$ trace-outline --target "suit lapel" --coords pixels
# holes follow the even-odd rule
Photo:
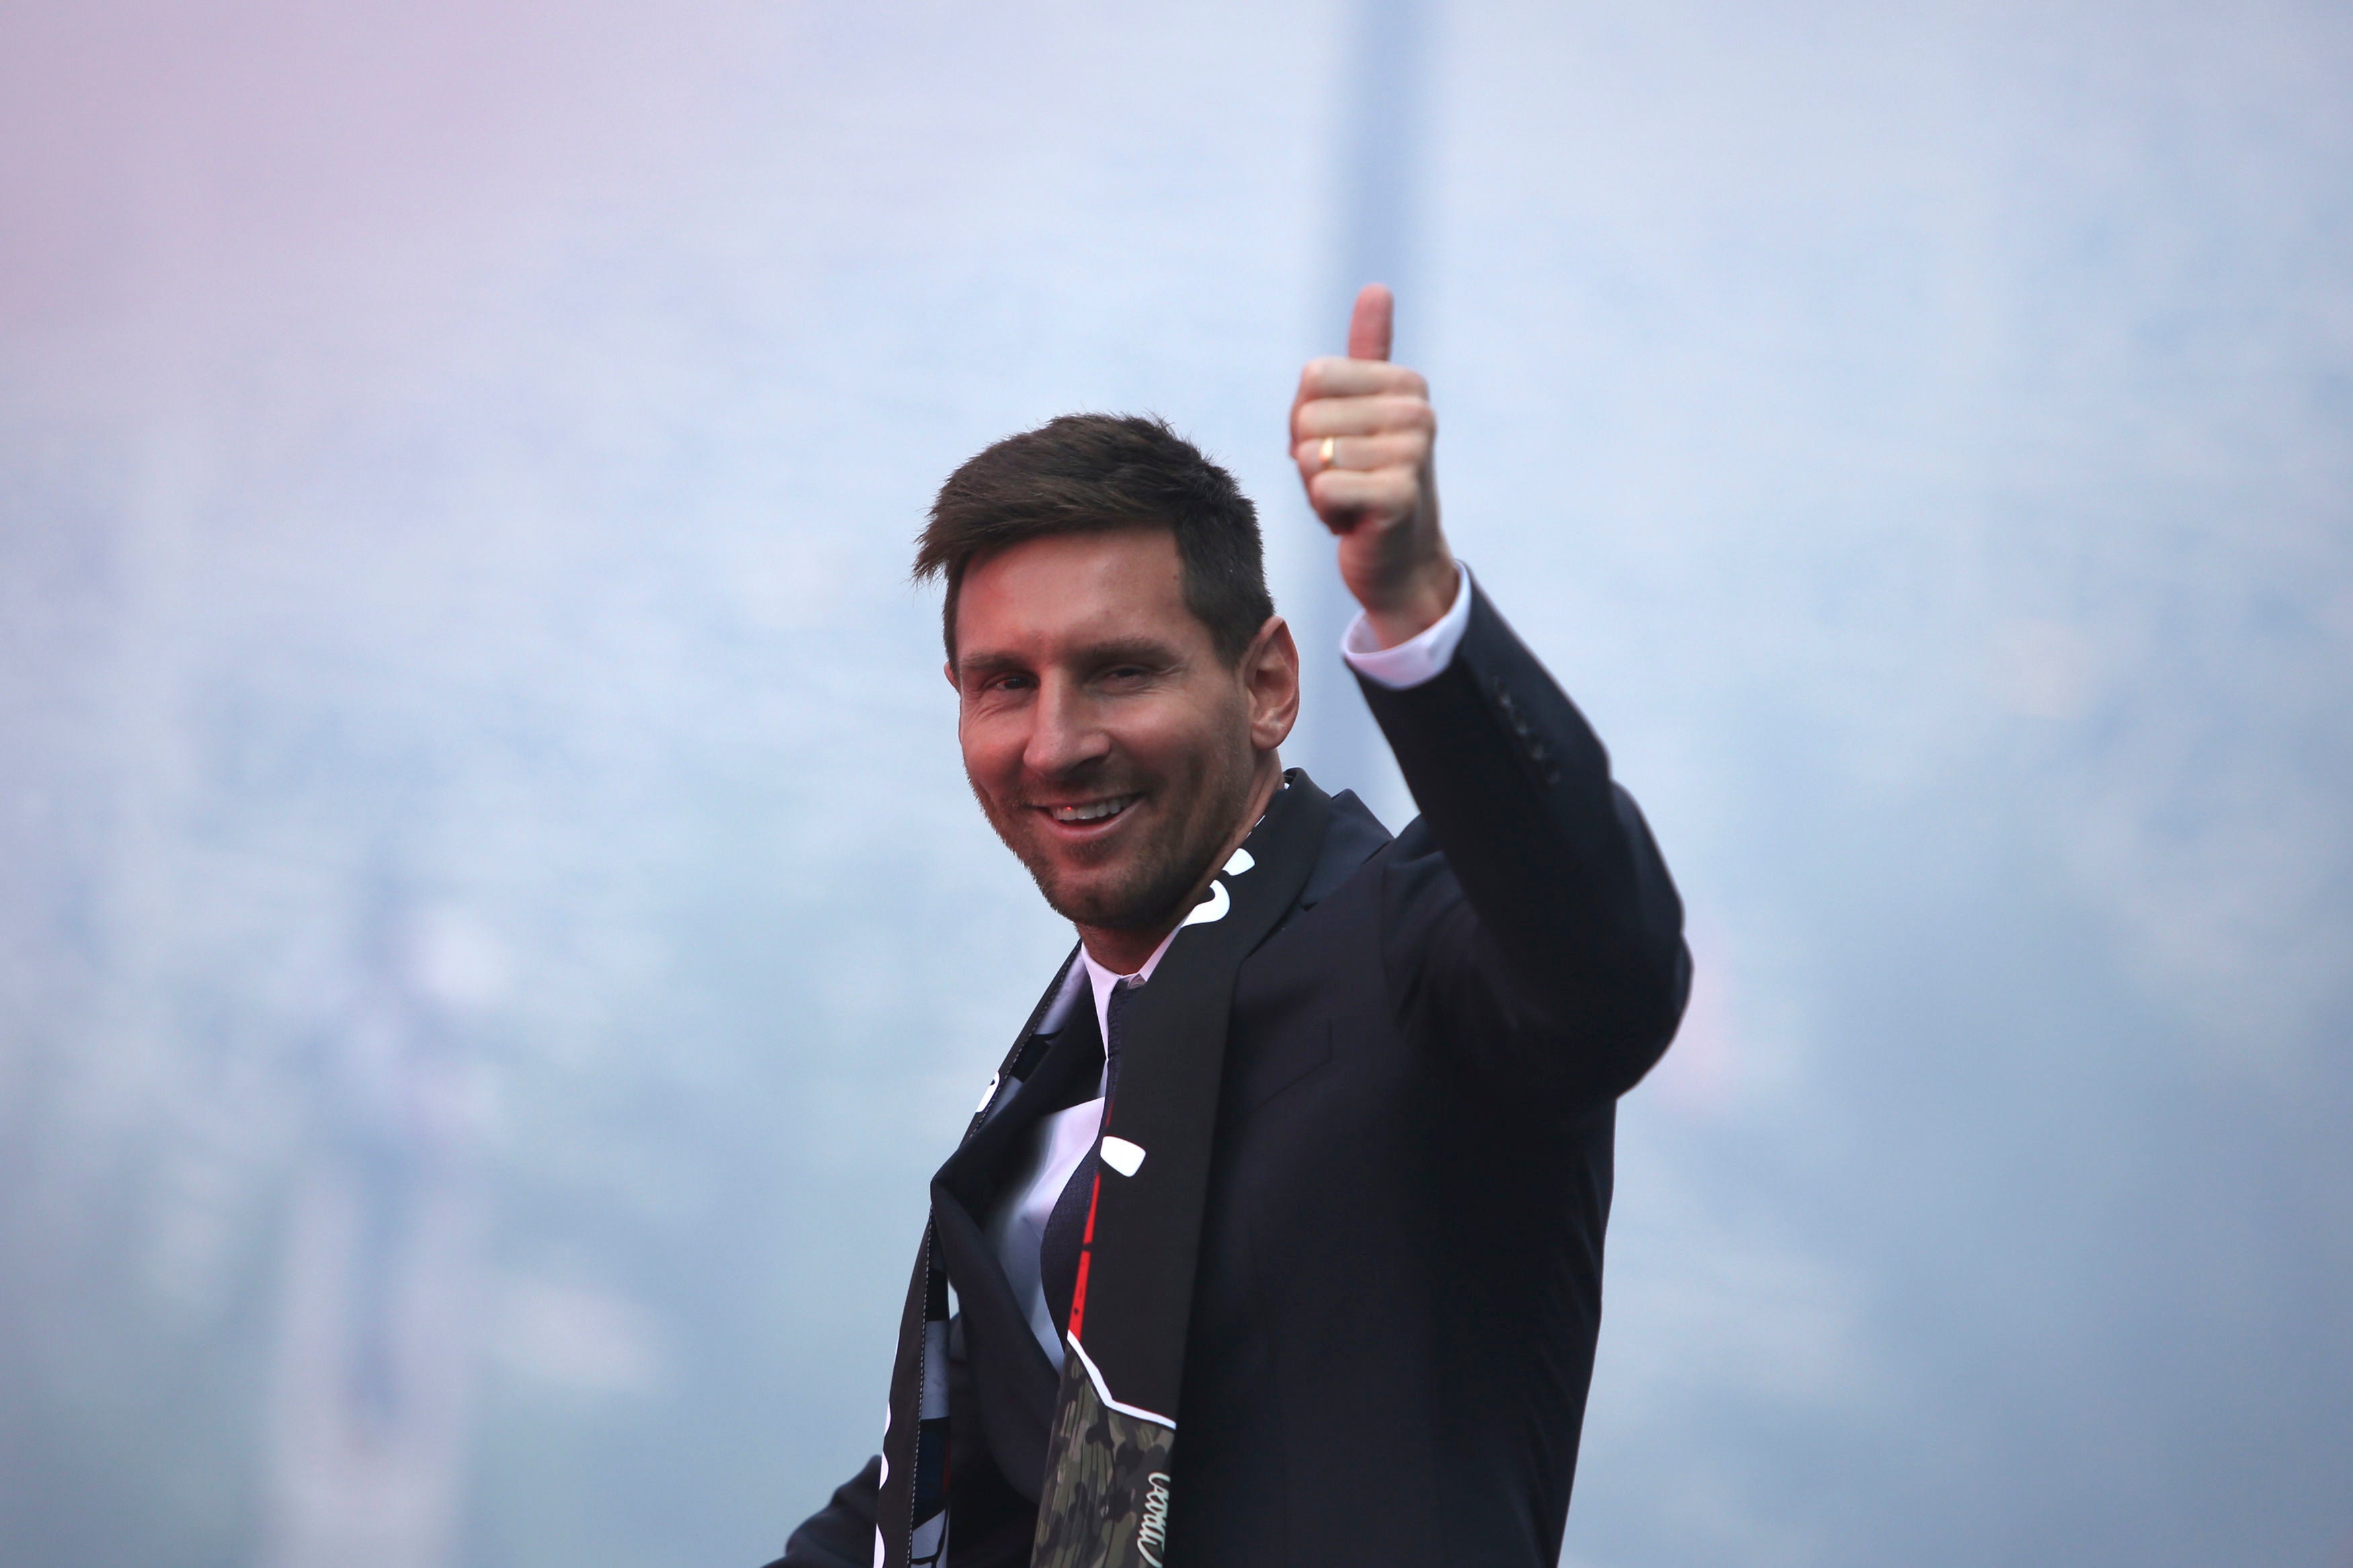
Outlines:
[[[1081,1079],[1098,1071],[1102,1052],[1092,998],[1082,994],[1063,1026],[1052,1037],[1035,1037],[1041,1048],[1029,1077],[939,1170],[931,1188],[941,1261],[955,1286],[965,1321],[968,1373],[997,1468],[1009,1484],[1033,1502],[1039,1495],[1059,1375],[1034,1337],[1028,1318],[987,1237],[986,1223],[1018,1171],[1044,1110],[1086,1098]]]

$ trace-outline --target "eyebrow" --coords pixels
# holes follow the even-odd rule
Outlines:
[[[1113,638],[1084,646],[1076,652],[1077,662],[1091,666],[1129,662],[1159,667],[1172,667],[1182,662],[1183,655],[1173,645],[1150,637]],[[1017,654],[984,652],[957,658],[956,668],[959,678],[1029,669],[1031,661]]]

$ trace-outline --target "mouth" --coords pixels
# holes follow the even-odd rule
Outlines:
[[[1106,823],[1123,815],[1142,797],[1135,793],[1084,802],[1047,805],[1042,808],[1052,820],[1059,824],[1086,826]]]

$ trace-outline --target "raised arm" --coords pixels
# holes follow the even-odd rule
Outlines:
[[[1409,923],[1403,1005],[1444,999],[1456,1017],[1470,1002],[1493,1024],[1487,1047],[1509,1042],[1586,1093],[1621,1093],[1658,1059],[1678,1022],[1690,984],[1680,900],[1638,809],[1610,778],[1607,751],[1557,684],[1457,566],[1441,530],[1432,462],[1436,422],[1423,379],[1387,361],[1393,304],[1387,289],[1371,286],[1356,300],[1348,358],[1311,361],[1292,411],[1293,447],[1311,504],[1336,538],[1341,575],[1366,612],[1361,634],[1379,647],[1451,638],[1430,661],[1435,671],[1401,687],[1365,679],[1366,697],[1414,793],[1430,844],[1399,843],[1394,892]]]

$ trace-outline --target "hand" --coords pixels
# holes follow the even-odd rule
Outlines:
[[[1424,378],[1409,369],[1388,363],[1394,305],[1389,289],[1375,283],[1363,289],[1354,305],[1347,358],[1320,357],[1304,366],[1291,416],[1292,448],[1312,508],[1338,539],[1338,568],[1383,647],[1395,647],[1434,624],[1451,605],[1460,583],[1458,570],[1440,530],[1432,460],[1436,422]]]

